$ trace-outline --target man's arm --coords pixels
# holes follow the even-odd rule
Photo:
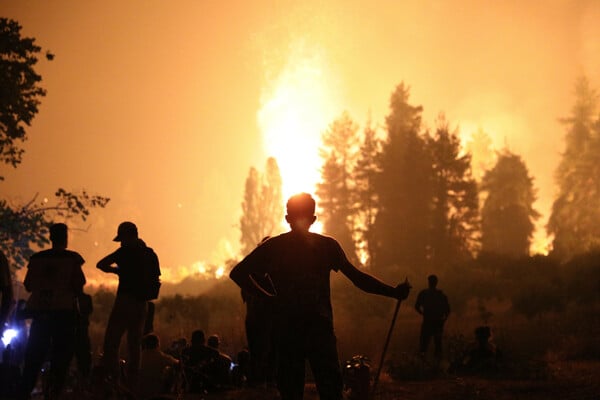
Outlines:
[[[262,297],[274,297],[275,294],[269,292],[261,286],[252,278],[251,273],[249,269],[250,262],[246,259],[243,260],[235,266],[230,273],[229,276],[242,290],[244,294],[245,293],[251,296]]]
[[[366,273],[360,270],[346,260],[346,261],[341,264],[340,270],[345,276],[349,278],[352,283],[360,289],[368,293],[376,294],[403,300],[407,298],[411,287],[407,281],[395,287],[393,287]]]
[[[10,313],[12,306],[14,302],[14,296],[11,277],[8,262],[4,254],[0,253],[0,266],[2,277],[0,287],[1,300],[0,309],[0,333],[3,331],[4,327]]]
[[[113,252],[102,259],[97,263],[96,267],[102,271],[108,273],[113,273],[118,274],[118,268],[115,266],[116,262],[116,252]]]
[[[5,324],[11,311],[12,306],[14,303],[14,295],[12,285],[9,281],[9,285],[3,285],[0,289],[2,298],[1,302],[0,311],[0,334],[4,328],[4,324]]]
[[[422,304],[423,300],[422,297],[422,292],[420,292],[417,297],[417,299],[414,307],[417,312],[422,315],[423,315],[423,311]]]

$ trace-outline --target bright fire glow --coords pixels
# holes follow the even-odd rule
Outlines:
[[[263,92],[261,104],[261,108],[258,113],[258,123],[263,134],[265,154],[276,158],[282,176],[284,201],[295,193],[308,192],[314,195],[317,182],[320,178],[321,159],[319,155],[322,134],[335,117],[336,104],[332,94],[330,74],[326,71],[324,59],[319,52],[312,51],[308,55],[305,47],[300,44],[291,54],[285,67]],[[313,230],[317,228],[316,223]]]

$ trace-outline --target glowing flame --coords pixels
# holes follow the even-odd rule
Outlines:
[[[319,154],[322,133],[335,116],[335,102],[332,95],[331,83],[321,54],[316,51],[309,51],[301,42],[291,52],[285,67],[263,92],[261,102],[261,108],[258,113],[258,122],[264,138],[264,148],[267,155],[276,158],[282,175],[284,200],[295,193],[308,192],[314,195],[316,184],[320,178],[321,160]]]

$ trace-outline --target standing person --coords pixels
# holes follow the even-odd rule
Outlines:
[[[450,313],[450,307],[447,297],[441,290],[437,289],[438,279],[436,275],[430,275],[428,278],[428,288],[421,291],[418,295],[415,305],[415,310],[423,316],[420,337],[420,352],[422,356],[426,355],[430,340],[433,336],[434,342],[434,356],[439,360],[442,355],[442,338],[444,325]]]
[[[8,317],[10,314],[11,309],[14,302],[14,296],[12,282],[8,260],[2,251],[0,251],[0,293],[1,297],[0,310],[0,337],[2,337]]]
[[[338,242],[330,237],[308,231],[316,219],[314,199],[306,192],[292,196],[288,201],[286,219],[292,230],[274,237],[259,246],[234,267],[229,276],[243,289],[254,295],[261,295],[274,298],[274,329],[278,358],[277,384],[282,400],[298,400],[303,398],[304,385],[305,359],[309,361],[321,400],[342,400],[342,378],[333,325],[333,317],[330,296],[330,271],[340,271],[360,289],[366,292],[404,300],[408,295],[411,286],[406,282],[395,288],[358,269],[349,262]],[[270,293],[256,284],[251,275],[259,275],[269,274],[276,292]]]
[[[124,222],[119,225],[117,235],[113,240],[121,243],[120,247],[115,251],[102,259],[97,263],[97,268],[108,273],[118,274],[119,280],[116,298],[107,325],[104,339],[103,352],[103,364],[111,378],[118,379],[119,351],[122,336],[127,333],[128,354],[126,384],[130,390],[135,391],[140,362],[141,343],[147,312],[147,302],[158,297],[160,269],[158,257],[152,248],[146,246],[145,242],[138,237],[138,231],[136,225],[131,222]]]
[[[273,303],[272,299],[264,296],[258,296],[250,294],[242,290],[242,299],[246,306],[246,316],[245,321],[246,335],[250,357],[250,369],[248,379],[251,386],[267,384],[272,384],[275,378],[276,360],[276,354],[273,345],[273,337],[272,333],[273,323]],[[268,275],[251,275],[257,284],[270,291],[273,291],[272,284]],[[261,245],[271,237],[267,236],[258,244]]]
[[[68,238],[68,229],[65,224],[59,223],[50,226],[50,237],[52,248],[34,254],[30,259],[24,283],[25,289],[31,293],[26,306],[28,315],[32,317],[29,336],[25,352],[25,358],[22,381],[19,390],[19,399],[28,399],[36,384],[39,372],[50,350],[49,398],[60,398],[70,362],[73,356],[77,324],[77,314],[76,299],[82,292],[86,281],[82,269],[84,259],[76,252],[67,250]]]

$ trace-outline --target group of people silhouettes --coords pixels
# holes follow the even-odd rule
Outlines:
[[[43,364],[49,362],[44,384],[44,396],[48,399],[59,399],[62,395],[68,370],[74,357],[81,377],[89,377],[92,369],[91,345],[88,331],[89,317],[93,310],[91,296],[83,291],[86,280],[82,268],[84,260],[80,254],[68,249],[68,226],[63,223],[55,223],[49,229],[51,248],[35,253],[30,257],[24,281],[24,288],[31,294],[17,319],[31,319],[25,351],[21,376],[15,388],[14,398],[27,400],[38,383]],[[98,262],[97,267],[105,272],[118,274],[119,280],[116,298],[106,326],[103,346],[102,369],[106,382],[116,381],[121,377],[119,365],[119,347],[123,335],[127,334],[128,361],[125,386],[135,389],[139,372],[141,342],[146,323],[149,300],[155,299],[158,295],[160,270],[158,257],[138,236],[137,227],[131,222],[120,223],[115,241],[121,243],[119,248]],[[14,297],[6,257],[0,257],[0,273],[2,289],[1,327],[3,332]]]
[[[402,301],[408,297],[411,287],[407,281],[392,287],[353,265],[335,239],[308,230],[316,220],[314,199],[306,192],[291,196],[286,205],[286,219],[291,229],[286,233],[266,238],[231,270],[229,277],[241,288],[243,299],[247,304],[246,327],[248,349],[239,353],[237,364],[219,350],[219,336],[213,335],[206,339],[202,330],[193,331],[190,345],[181,346],[176,355],[161,351],[159,337],[152,332],[152,300],[157,298],[160,285],[160,268],[157,254],[140,239],[136,225],[131,222],[120,223],[115,240],[121,246],[96,264],[102,272],[117,274],[119,280],[116,296],[105,330],[102,359],[96,369],[102,384],[119,384],[140,398],[147,398],[178,377],[185,376],[187,391],[198,392],[233,382],[260,385],[274,384],[283,400],[299,400],[303,398],[305,382],[305,361],[309,363],[320,399],[341,400],[343,391],[342,372],[338,355],[330,292],[330,273],[339,271],[360,290]],[[22,376],[17,391],[17,399],[28,399],[36,384],[43,364],[50,356],[50,374],[47,381],[46,398],[59,399],[64,389],[67,370],[77,349],[85,349],[77,356],[78,368],[90,376],[91,364],[88,325],[92,308],[91,299],[83,290],[86,280],[82,270],[84,259],[76,252],[68,250],[68,230],[66,224],[58,223],[50,227],[51,248],[37,253],[30,258],[24,284],[30,295],[26,307],[31,323]],[[437,288],[437,276],[430,275],[428,288],[418,293],[415,308],[423,317],[420,339],[420,353],[425,354],[433,337],[436,358],[442,356],[441,340],[444,324],[451,311],[446,295]],[[4,299],[13,299],[7,263],[4,257],[0,259],[0,286],[3,298],[0,319],[3,327],[8,314]],[[127,361],[124,372],[120,362],[119,347],[124,334],[127,338]]]

